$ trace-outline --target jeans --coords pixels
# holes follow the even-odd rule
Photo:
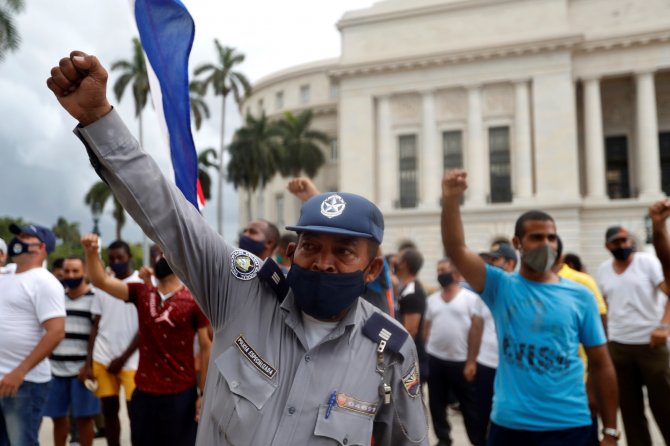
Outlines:
[[[48,394],[50,383],[35,383],[24,381],[14,397],[0,397],[0,446],[39,446],[38,435],[43,410]]]

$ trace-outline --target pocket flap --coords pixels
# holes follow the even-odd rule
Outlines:
[[[327,437],[336,441],[341,445],[345,446],[364,445],[369,445],[372,437],[373,417],[359,414],[334,406],[328,418],[325,417],[328,405],[320,405],[314,433],[317,436]]]
[[[247,359],[243,357],[236,347],[230,347],[215,360],[215,365],[225,380],[229,388],[232,393],[251,402],[260,411],[264,405],[276,389],[276,383],[272,382],[253,366],[249,364]]]

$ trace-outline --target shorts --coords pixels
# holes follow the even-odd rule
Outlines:
[[[108,373],[106,366],[93,360],[93,366],[92,371],[94,376],[98,383],[98,387],[95,394],[100,398],[102,398],[119,395],[120,387],[123,386],[126,401],[130,401],[133,392],[135,388],[135,370],[122,370],[116,375]]]
[[[100,413],[100,400],[91,392],[75,377],[52,377],[51,385],[44,411],[44,416],[55,418],[66,417],[72,410],[72,414],[75,418],[82,417],[89,417],[94,416]]]

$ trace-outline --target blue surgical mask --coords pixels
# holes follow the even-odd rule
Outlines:
[[[329,273],[307,270],[294,263],[288,273],[287,282],[294,294],[296,306],[307,314],[317,319],[328,320],[337,316],[354,303],[358,297],[364,293],[366,288],[363,271],[359,270],[351,273]]]
[[[127,275],[129,264],[129,262],[115,262],[117,263],[112,263],[111,262],[110,267],[114,273],[117,278],[123,278]]]
[[[239,241],[239,248],[247,251],[257,256],[258,256],[264,251],[265,247],[265,240],[258,241],[244,235],[241,235]]]
[[[83,280],[83,275],[82,277],[72,278],[66,278],[62,280],[63,285],[68,288],[71,289],[75,289],[80,286]]]

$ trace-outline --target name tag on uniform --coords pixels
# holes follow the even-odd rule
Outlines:
[[[235,340],[235,344],[246,359],[248,359],[250,363],[262,373],[271,379],[275,376],[277,370],[260,356],[257,353],[241,335]]]
[[[377,404],[368,402],[361,401],[343,393],[337,393],[336,398],[336,402],[338,407],[348,410],[369,415],[375,415],[378,407]]]

